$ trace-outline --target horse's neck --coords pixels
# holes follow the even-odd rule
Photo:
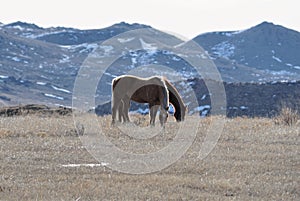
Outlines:
[[[175,87],[167,80],[165,82],[167,87],[169,90],[170,101],[174,106],[174,107],[178,106],[177,107],[183,108],[184,106],[183,100],[182,100],[180,95]],[[177,109],[179,108],[174,108]]]

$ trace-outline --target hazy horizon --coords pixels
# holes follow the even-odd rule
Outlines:
[[[293,30],[300,31],[300,24],[298,20],[300,16],[298,9],[296,0],[275,1],[269,0],[254,0],[250,1],[242,0],[229,0],[225,1],[211,0],[191,0],[187,1],[181,0],[167,0],[161,1],[157,0],[147,1],[133,0],[123,1],[111,0],[105,3],[93,0],[87,0],[83,2],[76,2],[68,0],[62,1],[55,0],[49,1],[40,1],[34,0],[22,1],[10,0],[2,6],[1,13],[0,22],[6,24],[18,21],[33,23],[42,27],[70,27],[80,29],[95,29],[104,28],[120,22],[145,24],[157,29],[173,33],[188,38],[192,38],[203,33],[215,31],[234,31],[243,30],[252,27],[265,21],[284,26]]]

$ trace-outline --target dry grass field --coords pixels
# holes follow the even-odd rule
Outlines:
[[[0,200],[300,200],[300,127],[299,122],[290,126],[281,124],[273,119],[259,118],[242,118],[226,119],[223,132],[213,150],[205,159],[201,160],[197,157],[208,127],[215,117],[199,118],[199,126],[196,138],[187,152],[174,164],[160,171],[153,173],[137,175],[121,173],[110,169],[102,165],[90,166],[88,164],[99,164],[84,147],[74,127],[73,117],[69,116],[44,116],[31,114],[26,116],[0,117]],[[116,128],[110,127],[110,116],[98,117],[99,124],[103,127],[109,139],[122,149],[127,149],[131,138],[123,134]],[[176,123],[168,122],[163,135],[148,139],[146,144],[151,146],[144,148],[149,150],[159,148],[171,141],[177,128]],[[134,122],[147,128],[148,116],[132,116]],[[85,166],[71,167],[67,164],[85,164]],[[85,135],[84,131],[78,133]]]

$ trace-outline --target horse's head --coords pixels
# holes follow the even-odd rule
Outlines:
[[[188,110],[188,106],[187,105],[183,105],[183,107],[177,110],[176,109],[174,115],[175,117],[177,122],[184,121],[185,117],[186,114]]]

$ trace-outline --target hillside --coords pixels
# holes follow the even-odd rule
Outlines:
[[[148,25],[120,23],[106,28],[90,30],[81,30],[72,28],[58,27],[43,28],[37,25],[24,22],[17,22],[9,24],[1,24],[0,29],[0,104],[5,105],[28,104],[35,103],[49,105],[56,105],[71,106],[74,83],[79,70],[89,56],[97,52],[96,57],[100,63],[102,56],[109,57],[117,50],[103,44],[103,42],[126,31],[142,29],[150,29],[166,43],[175,46],[184,43],[180,39],[152,28]],[[227,99],[229,114],[233,108],[244,106],[250,109],[233,113],[251,115],[262,115],[255,111],[264,111],[259,107],[266,104],[274,105],[268,95],[260,96],[265,93],[282,97],[298,97],[299,89],[297,83],[300,79],[300,59],[297,54],[300,50],[300,33],[282,26],[264,22],[258,25],[242,31],[216,32],[201,34],[193,39],[206,51],[208,55],[198,55],[203,58],[209,58],[213,61],[220,73],[226,89],[226,97],[240,97],[242,101],[238,98],[231,98]],[[136,39],[142,44],[143,49],[131,52],[118,58],[106,71],[99,83],[96,94],[96,105],[111,100],[111,80],[116,76],[124,74],[140,66],[155,65],[170,68],[181,76],[183,82],[174,81],[175,86],[179,89],[182,96],[187,96],[191,92],[186,90],[189,86],[193,88],[204,89],[196,92],[200,106],[189,109],[196,112],[202,108],[209,109],[209,103],[201,100],[204,95],[208,97],[205,91],[205,85],[200,82],[195,87],[189,80],[203,79],[185,58],[184,55],[177,55],[170,51],[162,50],[152,44]],[[267,112],[262,112],[264,116],[273,114],[273,110],[277,106],[278,100],[275,106],[266,106]],[[174,75],[158,69],[158,74],[163,74],[171,79]],[[119,42],[124,44],[129,42],[133,38],[118,38]],[[149,68],[148,72],[139,71],[141,75],[153,74],[153,70]],[[253,104],[253,100],[260,100],[255,107]],[[286,102],[298,102],[291,98]],[[193,50],[187,50],[186,55],[190,54]],[[282,82],[284,87],[275,88],[272,86],[282,86]],[[291,90],[289,86],[297,86]]]

